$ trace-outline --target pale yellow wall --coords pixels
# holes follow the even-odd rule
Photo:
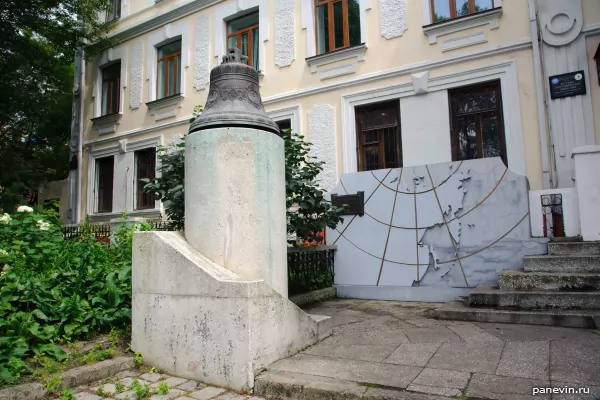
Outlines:
[[[261,80],[261,96],[266,98],[303,89],[314,88],[351,80],[364,75],[421,63],[430,63],[508,45],[528,42],[530,38],[527,1],[504,0],[499,29],[490,30],[486,25],[440,37],[438,43],[430,45],[422,29],[423,21],[422,0],[407,0],[407,29],[401,37],[387,40],[380,35],[378,0],[371,0],[371,9],[366,11],[368,31],[367,35],[365,60],[358,63],[354,74],[321,81],[318,73],[312,73],[306,61],[306,30],[302,29],[300,0],[295,2],[295,59],[290,67],[278,68],[274,62],[274,29],[273,25],[275,0],[269,0],[269,39],[263,43],[265,54],[264,76]],[[526,49],[468,61],[463,61],[439,68],[428,68],[431,78],[500,63],[513,58],[517,64],[527,174],[533,189],[541,188],[541,163],[537,112],[531,50]],[[129,108],[129,83],[125,89],[123,115],[115,133],[100,136],[93,130],[91,120],[93,113],[92,92],[94,73],[91,63],[87,63],[84,114],[84,142],[102,140],[102,143],[85,146],[94,149],[114,145],[121,136],[135,130],[145,129],[190,117],[194,106],[205,102],[208,89],[197,91],[193,86],[193,50],[190,54],[190,65],[185,71],[185,99],[177,117],[156,122],[145,105],[148,100],[148,86],[146,66],[144,61],[144,71],[142,105],[136,111]],[[301,129],[306,135],[308,112],[314,103],[329,103],[336,111],[337,149],[337,164],[338,174],[342,172],[341,120],[340,112],[342,95],[409,82],[410,72],[383,80],[361,84],[267,105],[267,111],[298,105],[302,108]],[[449,38],[465,36],[478,31],[486,31],[488,42],[442,53],[441,42]],[[172,8],[177,3],[173,0],[166,0],[139,13],[123,19],[122,26],[116,27],[118,31]],[[194,42],[194,22],[200,14],[208,15],[210,19],[210,42],[214,42],[215,5],[182,19],[188,21],[190,43]],[[82,205],[84,216],[86,208],[88,153],[84,150],[82,193]],[[146,46],[149,32],[123,43],[128,47],[128,77],[133,44],[141,41]],[[187,124],[161,131],[166,137],[187,131]],[[129,141],[140,140],[158,135],[156,131],[127,137]],[[214,55],[214,45],[210,44],[211,68],[220,62]],[[148,0],[134,0],[132,7]],[[325,65],[321,69],[330,68],[334,65]]]
[[[596,0],[582,0],[583,19],[583,23],[584,27],[600,23],[600,1]]]

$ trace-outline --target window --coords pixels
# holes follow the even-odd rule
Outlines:
[[[143,188],[146,183],[140,179],[151,179],[155,178],[156,158],[156,151],[153,147],[135,152],[136,184],[136,209],[155,209],[155,202],[154,193],[144,193]]]
[[[158,48],[158,65],[157,88],[157,99],[160,99],[178,94],[180,93],[181,77],[181,39]]]
[[[106,15],[106,22],[110,22],[116,20],[120,18],[121,6],[121,0],[109,0],[109,3]]]
[[[492,9],[495,7],[494,2],[498,0],[431,0],[432,6],[432,19],[433,23],[436,23],[463,16]]]
[[[96,162],[96,182],[97,202],[96,209],[98,213],[112,212],[113,189],[114,173],[114,156],[110,156],[97,159]]]
[[[248,65],[258,69],[259,65],[258,59],[259,53],[259,13],[255,12],[233,20],[228,22],[227,27],[227,43],[229,48],[237,48],[241,50],[243,55],[248,56]]]
[[[360,44],[361,39],[360,28],[360,10],[358,0],[315,0],[316,39],[317,50],[317,54],[322,54],[348,47],[354,46]]]
[[[118,62],[102,69],[102,104],[101,115],[106,115],[118,113],[120,109],[120,82],[121,64]]]
[[[594,56],[594,60],[595,60],[598,78],[598,82],[600,86],[600,44],[599,44],[595,54]]]
[[[499,81],[482,85],[462,88],[449,91],[451,119],[451,136],[453,156],[453,161],[500,156],[507,165],[502,116],[502,104]]]
[[[355,109],[356,120],[357,146],[359,171],[367,171],[371,170],[402,167],[399,102],[398,100],[359,107]]]
[[[290,119],[286,119],[284,120],[276,121],[276,123],[281,131],[285,131],[286,130],[291,129],[291,121]]]

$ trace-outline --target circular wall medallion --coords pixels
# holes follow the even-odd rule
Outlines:
[[[545,43],[551,46],[562,46],[570,43],[576,39],[581,31],[582,27],[582,17],[572,10],[564,9],[557,11],[546,20],[548,21],[542,24],[542,36]]]

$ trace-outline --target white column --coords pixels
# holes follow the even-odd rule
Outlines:
[[[284,147],[283,140],[275,134],[250,128],[215,128],[192,133],[186,139],[185,188],[185,235],[188,242],[201,253],[216,263],[225,267],[246,279],[263,280],[287,299],[287,262],[285,192]]]
[[[597,172],[600,171],[600,145],[590,145],[573,149],[573,154],[576,182],[576,188],[578,193],[579,209],[582,236],[584,241],[600,241],[600,177]]]

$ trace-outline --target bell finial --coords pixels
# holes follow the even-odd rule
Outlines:
[[[222,58],[222,64],[229,63],[237,63],[248,64],[248,57],[244,55],[243,55],[241,50],[237,48],[229,48],[228,50],[227,48],[227,52]]]
[[[280,134],[279,126],[266,114],[260,95],[258,81],[258,72],[248,64],[248,57],[243,55],[240,49],[230,48],[222,58],[222,64],[212,69],[210,76],[210,84],[208,96],[202,113],[190,126],[189,133],[215,128],[238,127],[245,127]]]

